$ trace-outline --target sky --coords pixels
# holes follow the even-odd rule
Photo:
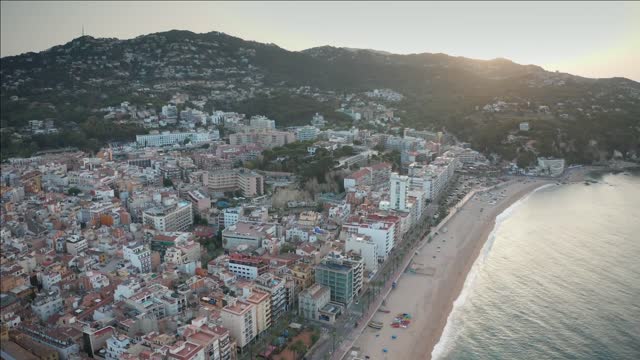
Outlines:
[[[248,40],[271,43],[293,51],[324,45],[382,50],[401,54],[431,52],[480,59],[507,58],[518,63],[539,65],[548,70],[565,72],[588,77],[609,77],[620,76],[640,81],[640,2],[424,2],[171,2],[45,1],[1,1],[0,5],[1,27],[0,57],[32,51],[41,51],[67,42],[81,35],[83,24],[86,35],[127,39],[146,34],[174,29],[188,30],[199,33],[219,31]]]

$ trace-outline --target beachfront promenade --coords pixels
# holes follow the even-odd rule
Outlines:
[[[456,215],[459,209],[477,193],[488,190],[489,188],[478,189],[473,190],[468,194],[451,210],[449,214],[414,246],[406,255],[401,265],[397,269],[389,278],[381,291],[381,295],[376,298],[375,302],[371,304],[366,312],[362,317],[357,327],[343,339],[341,339],[341,345],[337,348],[332,357],[333,360],[340,360],[344,358],[366,328],[378,311],[378,309],[382,306],[382,302],[386,299],[393,288],[393,283],[398,281],[414,258],[416,250],[421,250],[428,242],[428,238],[440,230],[452,217]]]
[[[537,187],[544,185],[549,180],[514,179],[489,188],[476,189],[463,198],[444,219],[406,253],[403,260],[384,285],[381,292],[360,320],[359,326],[339,339],[341,343],[331,358],[336,360],[350,357],[350,349],[358,350],[359,359],[368,356],[372,359],[429,359],[434,346],[439,340],[455,301],[462,289],[467,275],[494,226],[496,216]],[[412,322],[407,329],[393,329],[390,325],[397,313],[408,313],[412,315]],[[370,320],[381,321],[384,325],[380,331],[366,327]],[[390,314],[377,311],[384,300]],[[397,287],[392,290],[393,281],[397,281]],[[405,272],[410,264],[413,271]]]

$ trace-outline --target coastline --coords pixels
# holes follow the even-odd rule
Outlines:
[[[446,227],[450,227],[447,232],[435,236],[431,243],[424,242],[412,260],[412,264],[419,269],[414,273],[403,273],[399,280],[397,289],[393,290],[386,299],[386,308],[392,312],[388,314],[377,312],[372,319],[386,324],[382,330],[365,329],[355,342],[355,347],[360,349],[362,356],[366,355],[373,359],[397,358],[420,359],[431,359],[435,349],[446,329],[450,315],[461,295],[471,271],[496,226],[496,219],[506,210],[539,188],[556,182],[549,179],[518,178],[501,184],[495,189],[479,192],[473,196],[452,216],[436,228],[442,230]],[[413,321],[409,329],[395,329],[388,326],[395,314],[407,312],[413,315]],[[493,206],[489,205],[487,199],[488,193],[504,195]]]
[[[515,195],[497,211],[497,214],[487,227],[488,234],[483,234],[479,239],[477,248],[472,256],[472,260],[465,271],[466,275],[459,286],[458,294],[448,310],[446,320],[441,330],[438,335],[437,340],[431,347],[428,359],[438,360],[441,356],[446,354],[448,345],[450,340],[455,340],[446,336],[452,325],[451,318],[456,307],[464,305],[466,295],[464,291],[472,286],[477,273],[471,273],[477,271],[486,257],[491,248],[495,239],[496,233],[502,221],[508,218],[511,213],[530,196],[534,193],[548,187],[553,186],[553,183],[548,182],[527,191],[523,190],[521,196]],[[481,253],[485,253],[484,257]],[[474,269],[477,265],[478,269]]]

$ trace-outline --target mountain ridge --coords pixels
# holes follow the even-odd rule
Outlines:
[[[31,119],[54,118],[63,124],[82,123],[98,109],[128,101],[150,105],[157,109],[178,92],[207,100],[207,108],[250,109],[255,113],[268,110],[266,115],[277,116],[289,112],[287,102],[296,101],[300,116],[312,110],[338,108],[343,95],[362,93],[375,89],[391,89],[404,95],[403,100],[396,104],[403,126],[434,129],[446,128],[464,134],[475,126],[496,126],[486,119],[496,115],[482,113],[484,108],[499,101],[527,105],[507,119],[510,124],[523,118],[520,114],[540,106],[548,108],[548,125],[566,131],[578,132],[588,124],[589,131],[583,135],[580,144],[588,144],[591,140],[605,142],[608,152],[616,146],[615,136],[634,136],[640,127],[640,83],[623,77],[596,79],[546,70],[537,65],[523,65],[504,58],[481,60],[438,53],[396,54],[378,50],[323,46],[293,52],[274,44],[249,41],[221,32],[196,33],[188,30],[171,30],[138,36],[131,39],[80,37],[46,50],[0,58],[1,104],[3,109],[0,120],[2,129],[19,130]],[[602,120],[613,117],[618,118],[622,128],[602,129]],[[637,141],[625,140],[624,149],[635,148]],[[314,94],[325,100],[302,99]],[[469,133],[461,138],[473,139],[477,135]],[[608,140],[599,139],[602,135],[603,130]],[[483,143],[488,152],[495,150]],[[278,102],[268,100],[278,96]]]

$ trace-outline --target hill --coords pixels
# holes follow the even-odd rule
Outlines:
[[[576,140],[579,132],[586,143],[612,143],[596,150],[610,153],[614,150],[638,153],[638,140],[615,142],[620,133],[640,139],[640,84],[624,78],[594,79],[547,71],[536,65],[520,65],[506,59],[480,60],[430,53],[399,55],[382,51],[324,46],[297,52],[285,50],[275,45],[248,41],[219,32],[198,33],[174,30],[125,40],[84,36],[42,52],[5,57],[0,60],[1,96],[2,113],[0,119],[4,138],[24,127],[28,120],[52,118],[65,129],[78,130],[99,108],[127,101],[141,103],[158,108],[178,92],[207,99],[208,105],[233,110],[237,105],[244,109],[268,109],[273,113],[288,112],[286,98],[291,97],[309,110],[292,113],[291,118],[320,109],[329,109],[338,105],[343,94],[362,92],[377,88],[390,88],[406,96],[397,106],[403,125],[418,128],[445,128],[489,151],[495,151],[496,144],[478,140],[478,132],[497,128],[512,129],[514,123],[527,118],[525,113],[537,106],[547,106],[552,116],[543,127],[571,133],[565,141]],[[490,120],[497,113],[483,114],[482,108],[497,101],[521,104],[509,119]],[[300,95],[301,86],[311,89],[304,94],[326,93],[336,95],[320,102]],[[563,139],[557,138],[554,153],[565,153],[559,146]],[[280,107],[264,105],[275,96]],[[95,139],[99,142],[116,139],[105,135]],[[124,131],[124,139],[137,131]],[[580,146],[576,151],[583,154],[588,150]],[[558,116],[567,114],[566,122]],[[495,137],[505,137],[504,130]]]

